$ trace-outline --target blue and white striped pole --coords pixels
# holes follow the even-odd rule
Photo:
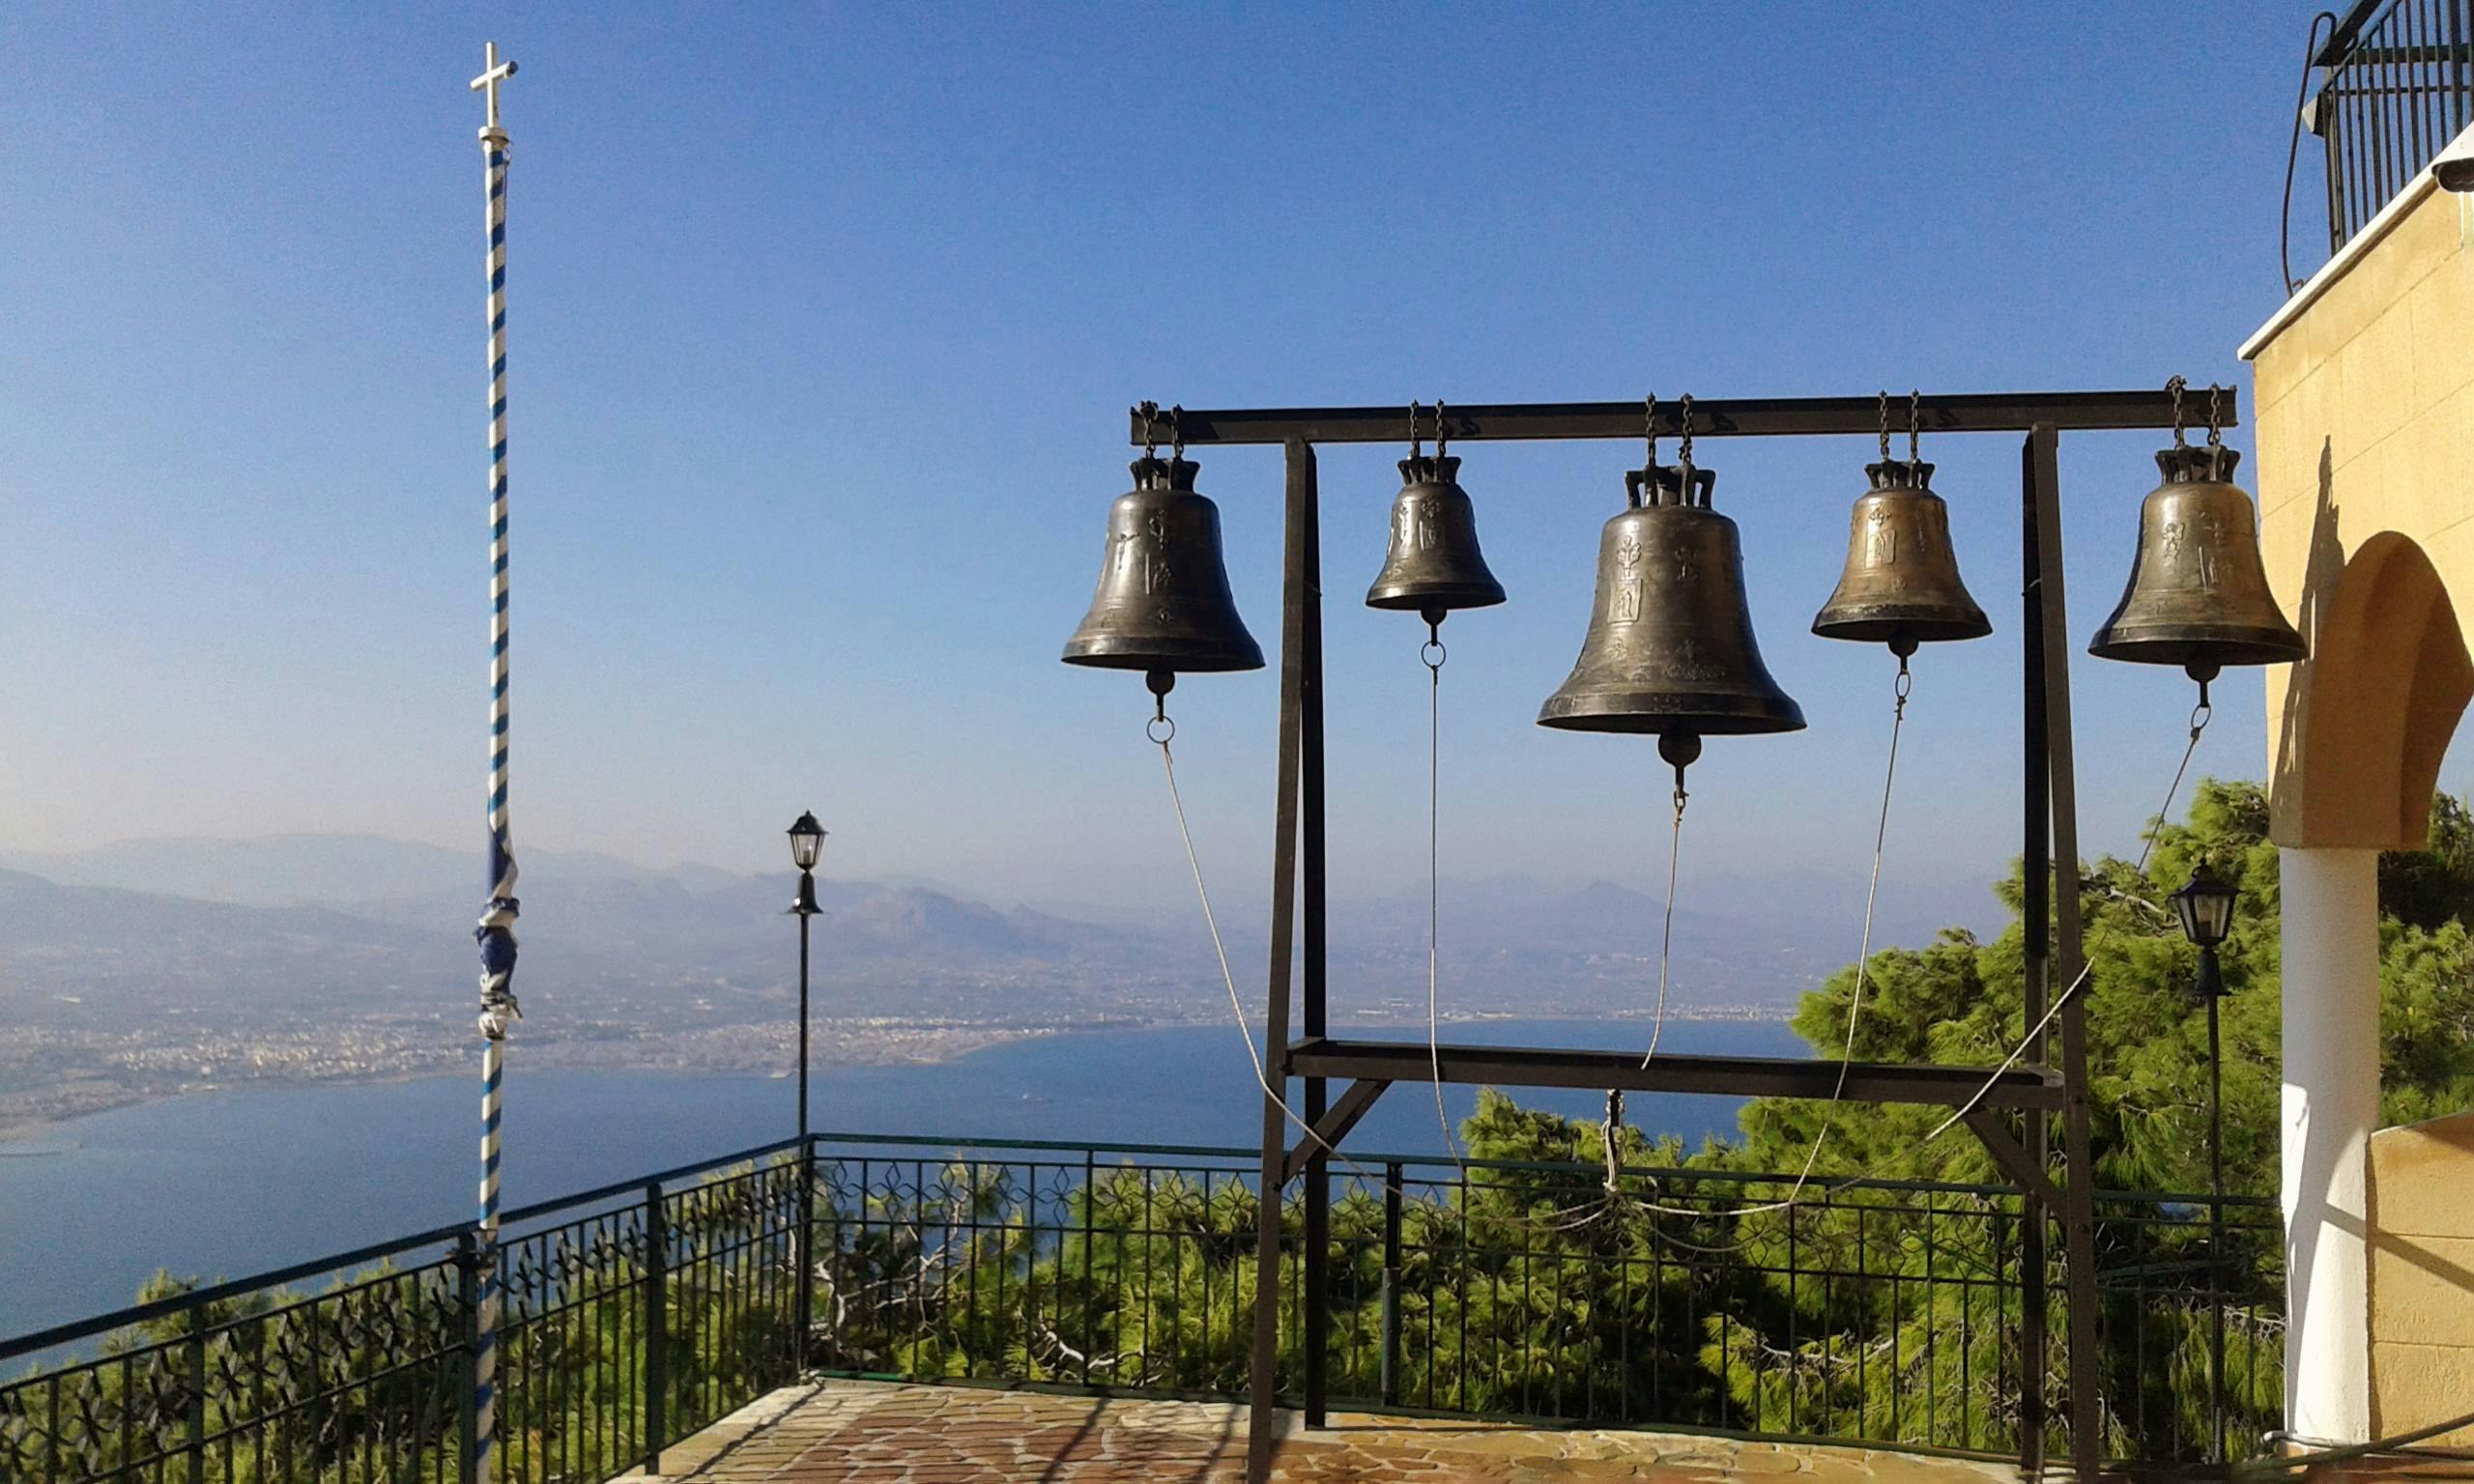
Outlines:
[[[495,42],[485,46],[485,71],[470,85],[486,96],[486,123],[478,134],[485,159],[490,386],[491,666],[490,756],[487,806],[489,899],[475,931],[481,957],[479,1027],[484,1038],[482,1124],[477,1248],[480,1265],[475,1371],[474,1484],[493,1484],[496,1427],[495,1385],[502,1296],[498,1259],[500,1138],[503,1039],[510,1022],[521,1015],[510,985],[516,963],[517,872],[508,827],[508,587],[505,393],[504,214],[508,138],[499,122],[499,85],[517,71],[513,61],[500,62]]]

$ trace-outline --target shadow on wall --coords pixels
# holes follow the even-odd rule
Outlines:
[[[2474,669],[2443,582],[2419,544],[2394,529],[2372,533],[2347,559],[2338,528],[2332,444],[2323,439],[2298,625],[2310,647],[2310,658],[2295,667],[2285,697],[2275,775],[2269,783],[2273,840],[2286,847],[2420,848],[2426,842],[2430,802],[2448,744],[2474,691]]]

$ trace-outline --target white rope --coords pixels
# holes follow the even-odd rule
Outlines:
[[[1228,998],[1235,1025],[1246,1047],[1257,1086],[1285,1119],[1329,1155],[1362,1177],[1376,1178],[1372,1171],[1342,1155],[1291,1108],[1270,1083],[1262,1054],[1255,1046],[1233,978],[1190,830],[1176,780],[1168,737],[1154,736],[1162,756],[1173,811]]]
[[[1465,1186],[1467,1175],[1458,1143],[1446,1108],[1439,1056],[1438,959],[1439,956],[1439,688],[1442,658],[1425,660],[1430,672],[1429,794],[1429,922],[1427,1009],[1427,1038],[1434,1106],[1448,1153]],[[1430,641],[1430,646],[1441,653],[1440,641]]]
[[[2094,966],[2088,962],[1977,1090],[1947,1118],[1917,1142],[1916,1150],[1933,1143],[1973,1112],[2087,982]],[[2188,743],[2162,804],[2146,837],[2133,871],[2143,873],[2212,712],[2202,691],[2202,699],[2193,712]],[[1700,1218],[1738,1217],[1774,1212],[1798,1203],[1821,1145],[1818,1138],[1789,1199],[1719,1212],[1692,1211],[1632,1200],[1634,1206],[1655,1213]],[[1882,831],[1877,831],[1874,872],[1876,890],[1890,787],[1894,781],[1898,735],[1903,721],[1904,696],[1894,724],[1889,763],[1885,776]],[[1885,1155],[1853,1175],[1827,1178],[1823,1193],[1833,1193],[1872,1177],[1896,1157]],[[1852,1002],[1848,1052],[1852,1059],[1855,1021],[1864,982],[1865,959],[1859,956],[1856,1002]],[[1701,1251],[1718,1253],[1739,1250],[1752,1239],[1723,1246],[1700,1246],[1651,1229],[1661,1239]],[[1868,891],[1865,941],[1868,952],[1873,906],[1873,892]],[[1843,1093],[1848,1059],[1842,1059],[1839,1092]],[[1828,1132],[1830,1117],[1826,1115],[1822,1134]],[[1839,1097],[1834,1093],[1831,1107],[1833,1112]]]
[[[1922,1142],[1930,1143],[1970,1114],[2023,1056],[2087,982],[2092,971],[2092,961],[2084,961],[2079,973],[2017,1044],[1986,1082],[1944,1122],[1929,1133]],[[2149,830],[2134,868],[2134,874],[2143,874],[2156,842],[2170,815],[2172,805],[2213,711],[2204,698],[2193,712],[2188,743],[2164,802]],[[2079,863],[2073,861],[2070,867],[2076,871]]]
[[[1680,862],[1681,831],[1686,804],[1686,795],[1681,785],[1679,769],[1679,782],[1674,793],[1674,813],[1671,833],[1670,858],[1664,908],[1657,996],[1650,1043],[1640,1067],[1646,1070],[1654,1058],[1661,1041],[1667,1007],[1674,906]]]
[[[1903,659],[1894,687],[1894,711],[1854,984],[1837,1078],[1818,1129],[1788,1195],[1781,1200],[1734,1209],[1722,1213],[1730,1217],[1758,1214],[1782,1210],[1798,1204],[1832,1127],[1849,1075],[1869,970],[1869,945],[1875,923],[1878,890],[1911,677]],[[1669,1207],[1623,1196],[1637,1208],[1654,1213],[1698,1217],[1714,1213]],[[1705,1247],[1700,1250],[1716,1252],[1736,1249],[1741,1242],[1725,1247]],[[1611,1174],[1607,1190],[1611,1197],[1620,1193]],[[1662,950],[1661,1015],[1663,1011],[1663,957]],[[1671,870],[1669,905],[1671,913],[1673,890]]]

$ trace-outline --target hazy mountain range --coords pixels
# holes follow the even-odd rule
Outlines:
[[[471,853],[361,835],[293,835],[243,841],[192,839],[121,842],[65,854],[0,850],[0,1017],[63,1014],[61,995],[78,997],[92,1013],[177,1007],[190,1013],[302,1013],[324,1009],[464,1011],[476,963],[469,930],[479,901]],[[1199,921],[1109,925],[975,899],[956,888],[820,879],[816,979],[838,1013],[1018,1017],[1040,1013],[1213,1011],[1226,1000]],[[607,856],[530,848],[523,855],[520,991],[594,1015],[657,1011],[666,999],[779,1002],[793,983],[795,928],[785,916],[790,875],[744,876],[696,865],[657,870]],[[1638,1010],[1653,987],[1661,912],[1654,897],[1604,881],[1568,889],[1506,878],[1444,884],[1446,1004],[1457,1013]],[[1785,1007],[1818,976],[1852,956],[1848,924],[1816,920],[1805,899],[1788,893],[1736,900],[1735,915],[1679,910],[1675,968],[1678,1003]],[[1335,1000],[1363,1005],[1424,1000],[1425,896],[1417,892],[1334,903],[1331,929]],[[1223,925],[1251,1009],[1266,938],[1258,911]]]

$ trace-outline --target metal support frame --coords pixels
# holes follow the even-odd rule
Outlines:
[[[1627,1054],[1568,1049],[1443,1046],[1431,1062],[1425,1044],[1334,1039],[1327,1034],[1324,709],[1317,442],[1399,442],[1409,431],[1398,407],[1180,411],[1185,445],[1281,443],[1286,456],[1282,630],[1266,1049],[1247,1477],[1268,1480],[1276,1438],[1284,1189],[1303,1179],[1302,1330],[1305,1425],[1324,1424],[1328,1305],[1329,1155],[1392,1082],[1432,1082],[1826,1098],[1839,1085],[1838,1065],[1828,1060],[1667,1055],[1645,1068]],[[1921,425],[1938,433],[2023,432],[2022,477],[2025,1022],[2040,1025],[2060,984],[2061,1066],[2048,1067],[2044,1035],[2034,1036],[2024,1066],[1995,1077],[1983,1070],[1883,1063],[1852,1066],[1841,1094],[1847,1100],[1967,1105],[1969,1126],[2021,1188],[2030,1214],[2022,1238],[2022,1465],[2041,1469],[2046,1426],[2045,1220],[2061,1221],[2067,1279],[2070,1436],[2076,1473],[2092,1481],[2101,1456],[2085,1000],[2076,990],[2084,962],[2057,462],[2059,431],[2171,429],[2175,415],[2170,392],[2138,391],[1920,396]],[[1453,406],[1452,441],[1638,440],[1644,431],[1641,402]],[[1695,437],[1872,436],[1878,432],[1878,395],[1860,397],[1695,401]],[[1316,1132],[1290,1147],[1282,1099],[1291,1077],[1304,1082],[1296,1115]],[[2047,1114],[2062,1113],[2064,1179],[2052,1178]],[[1681,406],[1659,406],[1660,433],[1681,432]],[[1302,985],[1301,1036],[1291,1041],[1292,985]],[[1139,411],[1130,417],[1130,442],[1139,446],[1149,429]],[[2226,392],[2220,421],[2234,426],[2239,407]],[[1328,1100],[1329,1078],[1353,1078],[1336,1102]],[[2001,1120],[2017,1115],[2021,1138]]]

